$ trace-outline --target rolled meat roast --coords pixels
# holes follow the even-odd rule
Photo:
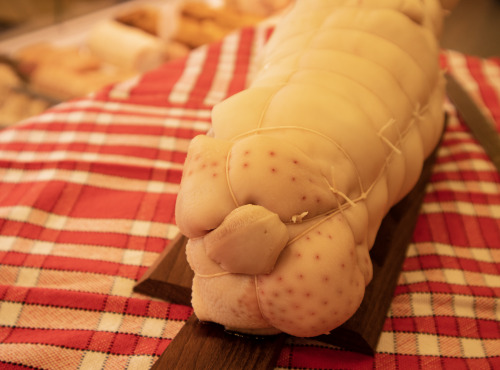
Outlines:
[[[199,320],[217,322],[231,330],[259,334],[287,333],[294,336],[307,337],[328,333],[353,315],[363,299],[365,288],[372,278],[372,266],[369,253],[382,220],[390,208],[412,189],[420,175],[424,160],[436,146],[443,128],[444,77],[439,67],[439,36],[444,10],[438,0],[297,0],[292,8],[280,21],[266,47],[261,66],[248,88],[215,106],[212,118],[213,134],[194,137],[189,148],[176,206],[176,221],[181,232],[188,237],[187,259],[194,272],[192,303]]]

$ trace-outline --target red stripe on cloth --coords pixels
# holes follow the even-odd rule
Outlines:
[[[474,151],[467,151],[463,148],[453,147],[452,145],[448,145],[447,147],[449,151],[446,153],[441,150],[440,154],[436,160],[436,164],[444,164],[452,162],[457,162],[457,168],[460,168],[460,161],[471,160],[481,160],[485,162],[489,161],[488,155],[484,152],[482,148],[478,146],[477,141],[472,143],[477,145]],[[464,145],[462,143],[457,145]]]
[[[467,296],[482,297],[495,298],[500,296],[500,288],[492,288],[484,286],[463,285],[455,284],[451,284],[447,282],[440,282],[426,281],[424,282],[419,282],[407,284],[399,284],[395,290],[395,295],[418,293],[424,293],[447,294],[454,295],[452,294]]]
[[[155,159],[167,162],[179,164],[183,164],[185,160],[186,154],[185,152],[180,152],[176,150],[172,149],[171,150],[165,149],[143,147],[118,145],[108,145],[104,146],[95,146],[95,150],[93,150],[92,146],[86,148],[82,148],[82,153],[92,153],[94,152],[103,154],[116,155],[132,158],[140,158]],[[189,136],[191,137],[197,134],[190,131]],[[72,147],[72,151],[76,149]]]
[[[137,345],[138,339],[139,339],[137,335],[126,334],[122,333],[115,333],[113,339],[112,344],[109,350],[110,353],[118,354],[131,355],[135,353],[135,349]]]
[[[57,169],[71,171],[83,171],[83,169],[93,173],[104,175],[119,177],[126,179],[149,180],[153,169],[149,167],[137,166],[132,164],[102,163],[97,162],[85,165],[77,160],[61,160],[53,162],[42,160],[38,161],[35,160],[28,163],[10,163],[10,168],[28,171],[34,171],[46,169]],[[163,173],[164,181],[179,184],[182,173],[180,169],[175,170],[154,168],[156,175]],[[154,157],[158,157],[157,153]],[[0,166],[2,165],[0,160]]]
[[[495,357],[487,358],[484,359],[480,358],[466,358],[465,361],[466,365],[466,369],[498,369],[500,366],[500,355]],[[458,369],[462,366],[462,361],[459,359],[446,359],[450,364],[449,369]]]
[[[4,343],[30,343],[61,346],[62,347],[76,349],[87,349],[88,344],[93,332],[89,330],[69,330],[47,329],[17,328],[9,329],[9,335],[1,341]],[[0,337],[2,336],[1,332],[7,330],[0,327]]]
[[[467,170],[461,170],[456,172],[435,172],[432,174],[431,181],[434,183],[438,182],[451,181],[474,181],[488,183],[500,183],[500,173],[491,171]],[[494,199],[498,199],[498,194],[484,194],[488,196],[491,195]],[[491,204],[500,204],[500,201],[492,201]],[[443,192],[447,192],[444,189]]]
[[[5,198],[1,198],[1,205],[11,205],[14,198],[19,205],[27,205],[31,206],[38,205],[41,207],[49,207],[55,213],[59,213],[63,214],[70,209],[76,198],[81,187],[80,185],[73,186],[68,188],[64,183],[56,181],[44,181],[40,182],[27,182],[26,184],[19,182],[18,186],[7,184],[0,184],[0,191],[5,194]]]
[[[190,92],[187,105],[190,106],[204,106],[204,101],[212,85],[217,70],[221,52],[222,42],[218,42],[208,47],[206,57],[203,63],[203,73],[199,74],[197,79]]]
[[[142,355],[159,356],[163,352],[158,348],[162,348],[158,344],[162,342],[165,348],[171,340],[164,338],[150,338],[132,334],[118,333],[113,333],[112,341],[106,353],[125,355]]]
[[[159,152],[158,155],[157,159],[163,161],[167,161],[169,162],[182,164],[184,163],[187,156],[187,152],[169,151],[164,150],[164,151]],[[193,131],[192,137],[194,137],[197,135],[202,134]]]
[[[55,106],[41,115],[26,121],[21,125],[16,127],[15,133],[19,135],[33,130],[42,129],[47,132],[64,131],[71,127],[90,127],[94,125],[98,127],[108,127],[111,131],[116,124],[134,126],[139,129],[144,126],[163,126],[174,124],[179,127],[189,129],[192,124],[198,122],[210,123],[210,107],[198,108],[192,108],[167,104],[157,107],[148,104],[142,105],[132,104],[127,101],[114,102],[90,100],[81,100],[71,103],[65,103]],[[167,119],[171,121],[163,121]]]
[[[38,157],[43,164],[38,163],[38,167],[35,167],[35,162],[26,163],[9,160],[0,160],[0,168],[17,168],[21,169],[26,168],[48,168],[55,163],[60,162],[60,159],[51,159],[50,155],[58,151],[64,152],[63,157],[67,157],[72,155],[76,156],[83,154],[98,153],[102,155],[116,155],[132,159],[135,158],[156,160],[178,164],[183,164],[186,157],[186,152],[173,149],[162,149],[155,147],[148,147],[128,145],[98,145],[85,142],[73,142],[69,149],[66,144],[48,143],[37,144],[33,143],[27,143],[11,142],[5,144],[2,149],[3,151],[24,152],[30,152],[39,153]],[[191,130],[186,135],[190,138],[203,133]]]
[[[125,265],[120,263],[105,261],[98,261],[91,259],[87,259],[47,255],[39,255],[17,252],[0,252],[0,262],[5,265],[12,266],[19,266],[35,268],[48,269],[60,271],[82,272],[109,275],[110,276],[118,276],[135,280],[139,278],[147,271],[148,267],[132,265]]]
[[[38,195],[42,193],[46,187],[47,183],[39,183],[27,182],[23,183],[0,183],[0,205],[4,207],[15,206],[19,205],[24,206],[24,205],[31,206],[36,203],[43,204],[48,199],[39,200]],[[55,191],[53,192],[60,194],[60,189],[64,187],[63,182],[52,182],[53,189],[49,192]]]
[[[170,339],[163,339],[159,340],[156,338],[143,337],[139,337],[134,351],[134,355],[153,355],[160,356],[164,350],[160,349],[161,344],[166,347],[171,341]]]
[[[231,96],[245,88],[249,70],[250,61],[253,54],[252,46],[253,46],[252,40],[254,39],[256,30],[253,28],[245,28],[240,33],[240,38],[233,75],[228,87],[227,93],[227,97]]]
[[[425,202],[430,203],[435,202],[439,203],[440,202],[469,202],[475,205],[500,205],[500,194],[492,194],[476,192],[457,192],[449,190],[430,190],[425,196]],[[437,183],[441,181],[447,181],[448,179],[443,179],[437,176],[435,181],[432,182]],[[461,179],[458,178],[453,180],[457,181]],[[478,181],[487,182],[487,181],[478,180]]]
[[[172,339],[164,339],[166,340],[159,341],[155,353],[159,356],[165,351],[168,346],[172,341]]]
[[[129,93],[129,97],[126,100],[128,104],[146,105],[153,106],[165,106],[168,102],[168,97],[171,90],[184,71],[186,58],[182,58],[169,62],[154,70],[146,73],[142,76],[140,82],[135,85]],[[114,86],[110,86],[94,95],[93,99],[103,101],[122,101],[113,97],[109,95]]]
[[[459,126],[462,130],[456,130],[448,129],[448,132],[456,132],[454,133],[460,132],[467,133],[467,135],[461,135],[457,137],[459,135],[446,135],[443,137],[442,146],[445,147],[455,147],[460,146],[463,144],[477,144],[477,142],[467,131],[465,127]]]
[[[16,303],[85,310],[132,315],[144,317],[182,321],[186,321],[191,315],[193,311],[191,307],[162,301],[152,301],[148,299],[142,298],[116,296],[104,294],[80,292],[64,289],[28,287],[12,287],[4,285],[0,285],[0,298],[5,301]]]
[[[149,310],[149,303],[151,303],[147,300],[134,300],[129,302],[124,313],[133,315],[142,316],[147,316],[147,314]]]
[[[433,213],[421,215],[418,219],[413,237],[414,242],[428,242],[430,241],[464,247],[482,247],[487,246],[491,248],[500,248],[500,219],[494,219],[483,217],[453,214],[454,213]]]
[[[62,245],[66,244],[79,245],[83,248],[88,245],[89,246],[110,247],[120,249],[144,250],[145,251],[159,253],[164,249],[168,241],[167,236],[155,236],[151,235],[139,236],[132,236],[120,230],[115,233],[111,232],[87,231],[71,231],[47,229],[42,226],[16,221],[0,220],[0,231],[2,236],[13,236],[23,238],[27,240],[54,243],[54,245]],[[170,206],[168,218],[173,218],[174,210]],[[4,253],[21,253],[17,251],[1,252]],[[96,261],[95,257],[89,260]]]
[[[24,302],[26,296],[29,291],[29,287],[19,287],[7,285],[4,285],[0,284],[0,299],[7,301],[16,302],[20,302],[20,303]]]
[[[2,364],[2,369],[7,370],[21,370],[32,369],[32,367],[30,366],[26,366],[19,364],[9,363],[11,362],[6,363],[2,361],[0,361],[0,364]]]
[[[47,229],[42,226],[32,224],[23,222],[3,220],[0,219],[0,228],[2,235],[9,236],[15,236],[32,240],[37,240],[47,242],[81,244],[83,248],[86,245],[111,246],[119,248],[127,247],[128,235],[120,233],[96,233],[80,231],[70,231]]]
[[[122,313],[123,305],[127,303],[128,299],[123,297],[110,296],[101,294],[72,291],[57,289],[30,287],[11,287],[0,284],[0,297],[6,301],[27,304],[40,305],[67,308],[89,310],[104,310],[107,305],[108,299],[120,300],[123,304],[115,306],[121,309],[113,311],[107,310],[110,312]]]
[[[143,337],[137,334],[121,333],[99,332],[84,330],[30,329],[15,329],[11,335],[13,340],[4,343],[32,343],[46,345],[54,345],[69,348],[83,350],[88,350],[118,355],[159,355],[156,349],[159,342],[169,342],[170,340],[159,338],[153,338]]]
[[[103,124],[95,123],[95,118],[89,117],[90,122],[83,122],[73,123],[69,122],[53,123],[39,123],[35,124],[30,127],[23,127],[23,131],[34,130],[65,133],[71,132],[80,133],[89,133],[124,134],[136,134],[139,140],[141,136],[161,136],[181,138],[191,138],[193,129],[190,126],[186,127],[180,126],[180,120],[178,126],[169,127],[163,123],[168,118],[164,117],[154,118],[155,124],[149,123],[145,118],[143,122],[131,123],[120,123],[120,117],[113,116],[113,124]],[[64,146],[68,143],[62,144],[55,141],[52,145]],[[74,143],[78,143],[79,138],[77,134],[74,138]],[[8,143],[2,143],[2,146],[12,145],[9,141]],[[66,149],[73,150],[72,146]],[[51,143],[38,143],[46,145]],[[137,121],[141,118],[137,116]],[[200,120],[201,123],[206,120]]]
[[[294,346],[290,348],[285,348],[281,354],[277,364],[278,367],[295,368],[322,369],[350,369],[354,368],[359,370],[366,369],[373,369],[374,361],[372,357],[353,352],[343,351],[338,351],[334,349],[322,347],[312,346]]]
[[[42,267],[48,269],[74,271],[86,272],[110,275],[115,276],[119,276],[136,280],[145,273],[148,267],[135,266],[103,261],[99,261],[99,263],[95,263],[93,261],[77,258],[53,256],[47,256],[43,261],[43,265],[34,267]],[[29,261],[29,256],[25,265],[31,266],[35,264]],[[39,258],[32,258],[35,260]]]
[[[13,151],[36,152],[40,153],[40,155],[44,155],[46,153],[51,153],[57,151],[75,152],[92,153],[100,152],[103,148],[99,145],[75,141],[71,143],[71,148],[68,148],[68,145],[55,142],[34,143],[26,142],[13,141],[2,144],[2,149],[6,151]],[[13,161],[2,160],[1,163],[2,167],[8,167]],[[148,151],[147,148],[143,154],[147,154],[143,157],[150,157],[147,155]],[[115,154],[121,154],[119,151]],[[103,147],[108,148],[109,146]]]
[[[494,262],[490,263],[471,259],[439,255],[423,255],[425,256],[407,257],[404,263],[404,271],[418,271],[422,270],[444,268],[461,270],[465,271],[496,275],[500,273],[498,263]]]
[[[484,152],[481,151],[477,152],[460,152],[452,153],[448,155],[442,155],[437,158],[436,163],[441,164],[453,162],[457,162],[457,166],[459,166],[461,161],[472,159],[475,160],[482,160],[486,162],[489,161],[489,156]]]
[[[397,356],[385,354],[386,353],[377,353],[375,358],[376,362],[374,364],[374,368],[387,369],[397,369]]]
[[[28,255],[24,253],[14,252],[6,252],[0,251],[0,263],[4,265],[15,266],[23,266],[24,262]]]
[[[89,341],[87,349],[93,351],[106,352],[110,352],[112,344],[115,338],[114,333],[102,331],[95,331]]]
[[[267,27],[265,30],[265,34],[266,40],[270,40],[269,39],[272,35],[274,31],[275,28],[273,27]]]
[[[106,312],[122,313],[125,309],[127,306],[130,299],[130,298],[123,297],[119,296],[107,295],[105,301],[105,305],[103,311]],[[160,311],[160,315],[156,317],[166,318],[165,317],[167,316],[163,314],[163,311]]]
[[[487,320],[478,318],[469,318],[449,316],[430,316],[426,317],[396,317],[388,318],[384,324],[383,331],[407,332],[425,334],[429,334],[467,338],[486,339],[497,339],[500,335],[499,324],[491,320]]]
[[[159,169],[159,168],[152,169],[132,165],[128,165],[104,163],[93,163],[89,170],[90,172],[100,174],[132,179],[149,180],[153,172],[154,172],[156,176],[162,178],[165,182],[176,183],[180,183],[181,175],[182,174],[180,170]],[[62,164],[58,164],[58,167]]]
[[[65,291],[63,295],[60,289],[38,288],[29,288],[26,295],[25,302],[23,303],[51,306],[55,306],[69,308],[91,310],[100,311],[98,310],[103,310],[106,305],[107,295],[91,293],[70,291]]]
[[[101,218],[134,219],[141,204],[145,196],[144,192],[121,191],[101,188],[90,186],[84,186],[81,191],[77,200],[72,208],[67,214],[71,217],[95,217],[97,214]],[[172,196],[167,196],[169,202],[176,198]]]
[[[193,311],[191,307],[187,306],[180,305],[174,304],[169,304],[168,318],[172,320],[177,320],[184,321],[188,320],[191,315]],[[152,314],[155,312],[156,308],[160,303],[153,301],[150,306],[150,311]],[[165,306],[160,306],[163,307]]]

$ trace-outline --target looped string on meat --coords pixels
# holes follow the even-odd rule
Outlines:
[[[298,0],[268,41],[262,61],[248,88],[216,105],[212,112],[213,137],[195,138],[190,147],[176,207],[176,219],[180,230],[190,238],[186,249],[189,263],[195,273],[192,305],[200,320],[214,321],[234,330],[255,333],[282,331],[297,336],[316,336],[338,327],[355,312],[373,275],[369,253],[381,222],[388,210],[408,193],[418,179],[424,160],[438,143],[443,121],[444,80],[439,68],[439,46],[437,39],[443,17],[441,4],[436,0],[328,0]]]
[[[400,149],[395,146],[388,138],[383,135],[383,132],[388,128],[392,126],[396,123],[396,119],[390,119],[387,123],[387,124],[382,127],[377,133],[378,136],[392,149],[395,153],[400,154],[402,153]]]
[[[318,136],[328,141],[334,145],[345,157],[350,164],[357,170],[352,159],[342,146],[337,143],[336,141],[324,134],[316,130],[301,126],[274,126],[272,127],[259,127],[233,137],[230,141],[235,142],[241,139],[249,136],[268,132],[272,132],[284,130],[296,130],[308,132]],[[229,188],[234,200],[236,205],[238,205],[235,195],[229,180],[229,170],[227,166],[226,172],[228,184]],[[362,182],[359,173],[357,173],[358,182],[362,193],[364,192]],[[228,158],[226,163],[229,163],[230,151],[228,154]]]

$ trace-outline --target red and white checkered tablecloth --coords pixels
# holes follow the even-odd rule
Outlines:
[[[226,38],[222,42],[195,50],[186,59],[175,61],[142,76],[119,84],[82,99],[58,105],[45,113],[0,132],[0,369],[146,369],[155,362],[191,314],[191,308],[156,300],[132,292],[133,286],[175,235],[174,205],[188,144],[192,137],[209,130],[211,108],[218,101],[244,88],[256,56],[272,30],[263,26],[245,29]],[[375,356],[369,357],[310,340],[289,339],[276,365],[280,369],[395,368],[500,369],[500,176],[479,144],[473,138],[450,102],[445,102],[450,118],[422,210]],[[500,59],[481,59],[443,50],[441,63],[463,84],[500,131]]]

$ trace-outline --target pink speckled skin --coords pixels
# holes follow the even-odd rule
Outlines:
[[[181,232],[188,236],[187,259],[195,273],[192,302],[198,319],[220,323],[230,329],[250,333],[268,334],[285,332],[295,336],[308,337],[328,333],[352,316],[361,303],[365,288],[373,276],[369,253],[382,219],[391,207],[410,191],[419,177],[424,160],[437,144],[442,129],[444,84],[438,62],[439,46],[437,39],[440,30],[443,10],[437,0],[374,0],[368,1],[298,0],[276,29],[268,45],[259,70],[248,88],[217,105],[213,112],[213,136],[197,136],[190,146],[176,206],[176,220]]]

